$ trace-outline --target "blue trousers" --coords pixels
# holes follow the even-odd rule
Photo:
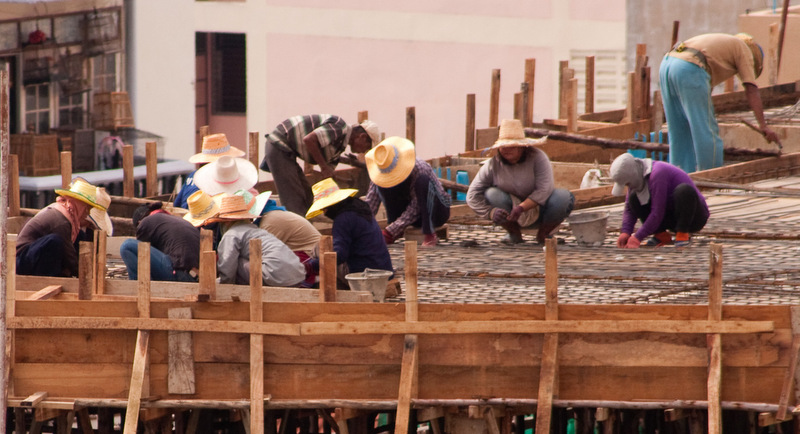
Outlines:
[[[158,281],[195,281],[188,272],[181,270],[175,270],[171,258],[156,248],[150,246],[150,258],[151,280]],[[126,266],[130,280],[138,280],[138,251],[139,241],[132,239],[128,239],[123,242],[120,247],[120,254]]]
[[[669,134],[669,162],[688,173],[723,166],[723,147],[711,97],[710,77],[704,69],[690,62],[666,55],[662,61],[659,73],[662,98]]]
[[[544,204],[540,206],[539,215],[536,221],[528,227],[537,228],[543,225],[549,226],[561,224],[570,214],[574,206],[574,196],[569,190],[561,188],[555,188]],[[510,194],[495,187],[490,187],[485,192],[485,197],[487,201],[492,207],[504,209],[510,212],[513,204]]]

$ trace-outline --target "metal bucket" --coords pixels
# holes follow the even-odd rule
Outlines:
[[[605,238],[606,234],[607,220],[609,215],[608,211],[596,211],[571,215],[568,219],[569,226],[573,233],[578,244],[586,246],[601,246]]]
[[[367,291],[371,293],[375,302],[382,302],[385,300],[386,290],[389,278],[394,272],[387,270],[374,269],[366,268],[363,272],[351,273],[345,276],[352,291]]]

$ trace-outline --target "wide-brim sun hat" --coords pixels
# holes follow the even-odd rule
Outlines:
[[[244,190],[239,190],[233,194],[240,195],[244,197],[245,202],[253,204],[249,211],[252,214],[257,217],[260,216],[263,210],[271,196],[272,192],[268,191],[260,193],[254,196],[250,191]],[[253,203],[253,198],[255,200]]]
[[[358,189],[341,189],[332,178],[327,178],[311,186],[314,194],[314,201],[306,214],[306,219],[311,219],[323,213],[325,208],[340,202],[348,197],[354,196],[358,193]]]
[[[92,207],[90,210],[90,214],[88,218],[94,223],[97,228],[103,230],[109,236],[113,236],[113,225],[107,210],[110,206],[111,202],[110,196],[105,189],[101,187],[97,187],[96,191],[97,203],[103,207]]]
[[[183,216],[184,219],[190,222],[193,226],[198,227],[203,225],[209,219],[217,216],[219,212],[219,207],[209,194],[202,190],[198,190],[187,198],[188,213]]]
[[[249,212],[255,202],[255,197],[251,193],[248,200],[242,195],[222,193],[213,197],[213,200],[219,205],[219,214],[212,220],[217,221],[224,221],[247,220],[253,219],[259,217]]]
[[[411,174],[416,162],[415,149],[414,144],[409,140],[395,135],[384,140],[365,154],[365,160],[369,176],[372,182],[381,187],[387,188],[395,186],[401,183]]]
[[[101,210],[106,211],[108,207],[98,203],[97,197],[98,187],[91,184],[84,179],[78,177],[72,181],[68,189],[64,189],[58,188],[54,190],[56,194],[76,199]]]
[[[517,119],[503,119],[499,128],[498,139],[490,149],[495,150],[503,147],[516,146],[531,146],[544,143],[547,139],[547,137],[536,139],[529,138],[525,136],[523,127],[521,121]]]
[[[225,134],[221,133],[203,136],[202,151],[191,156],[188,161],[192,163],[209,163],[214,161],[223,156],[240,157],[244,156],[245,152],[235,147],[231,146]]]
[[[227,156],[224,156],[202,167],[196,171],[193,179],[198,188],[213,196],[222,193],[232,194],[239,190],[248,190],[254,186],[258,180],[258,169],[249,160]]]
[[[750,50],[752,54],[754,62],[754,72],[757,79],[761,75],[763,68],[763,58],[764,56],[762,47],[756,43],[752,36],[746,33],[739,33],[735,35],[739,39],[743,40]]]
[[[359,124],[366,132],[370,138],[373,146],[374,146],[380,142],[380,137],[381,137],[379,129],[376,123],[369,120],[364,120]]]

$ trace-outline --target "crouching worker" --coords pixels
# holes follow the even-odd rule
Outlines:
[[[344,276],[349,273],[363,272],[367,268],[393,271],[391,258],[382,233],[369,205],[365,202],[354,197],[359,190],[353,189],[340,189],[332,178],[328,178],[312,186],[315,200],[306,214],[306,218],[310,219],[322,214],[333,220],[332,233],[333,249],[337,254],[337,274],[338,286],[347,288],[348,284]],[[319,258],[313,258],[305,263],[311,272],[319,274]]]
[[[526,138],[520,120],[502,120],[499,132],[499,137],[491,149],[494,154],[480,169],[469,187],[467,194],[467,204],[479,216],[490,219],[509,233],[500,242],[511,245],[524,242],[520,230],[529,227],[538,229],[536,240],[540,244],[556,230],[572,211],[574,204],[574,196],[566,189],[556,188],[550,161],[546,153],[532,146],[544,141]]]
[[[683,170],[665,162],[636,158],[626,152],[616,158],[610,167],[610,174],[614,183],[612,194],[620,196],[625,194],[625,187],[628,188],[624,211],[621,232],[616,244],[620,248],[639,248],[645,238],[654,235],[643,245],[658,247],[674,243],[670,231],[675,233],[675,247],[684,247],[690,243],[690,234],[700,231],[705,225],[709,216],[709,210],[704,198],[691,179]],[[633,232],[637,219],[643,222],[637,232]]]
[[[306,278],[306,269],[292,250],[270,233],[256,226],[251,221],[258,216],[248,212],[254,206],[255,198],[253,197],[251,203],[246,203],[243,196],[224,193],[214,199],[219,201],[219,215],[211,221],[219,221],[221,236],[217,250],[218,255],[217,268],[221,283],[249,284],[250,269],[251,263],[260,264],[263,285],[281,287],[292,287],[301,286]],[[261,239],[261,258],[250,259],[250,243],[252,239]]]
[[[16,273],[22,275],[29,275],[63,277],[78,277],[79,242],[92,240],[92,231],[96,228],[104,230],[108,235],[112,235],[113,229],[110,218],[106,212],[111,200],[104,188],[94,186],[81,178],[75,178],[68,189],[54,189],[57,196],[56,201],[40,211],[22,227],[17,238],[16,255]]]
[[[200,230],[186,219],[172,214],[162,208],[162,202],[156,202],[141,206],[134,211],[132,218],[132,222],[136,232],[136,239],[125,240],[120,247],[120,255],[125,263],[130,280],[138,280],[138,248],[140,242],[150,242],[150,279],[157,281],[183,281],[188,282],[197,281],[200,253]],[[195,192],[193,199],[198,198],[202,193]],[[210,198],[206,197],[210,203]]]

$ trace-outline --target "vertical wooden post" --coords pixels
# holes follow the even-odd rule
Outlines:
[[[137,306],[140,318],[146,318],[150,317],[150,289],[151,273],[150,250],[150,243],[146,242],[139,242],[137,251],[138,269],[138,285]]]
[[[359,111],[357,114],[357,121],[359,124],[363,122],[364,121],[369,119],[368,111],[366,110],[362,111]]]
[[[150,142],[146,142],[146,193],[147,197],[153,197],[159,195],[158,182],[158,175],[157,166],[158,162],[157,157],[157,142],[152,141]]]
[[[123,434],[135,434],[137,431],[142,395],[149,386],[146,376],[149,351],[149,331],[145,330],[138,331],[129,391],[128,402],[126,410]],[[145,394],[149,394],[148,390]]]
[[[577,114],[577,107],[578,81],[575,77],[568,81],[566,89],[566,104],[567,126],[567,132],[576,133],[578,129]]]
[[[415,107],[406,107],[406,138],[412,142],[416,144],[415,133]]]
[[[513,101],[514,105],[513,106],[513,118],[521,121],[522,123],[522,112],[521,108],[522,102],[522,94],[518,92],[514,94]]]
[[[594,113],[594,101],[595,79],[595,56],[586,56],[585,61],[585,113]]]
[[[793,338],[789,363],[784,380],[779,401],[779,406],[775,418],[780,421],[786,420],[792,417],[791,414],[787,419],[788,405],[790,398],[793,393],[794,386],[797,382],[796,376],[798,372],[797,365],[800,360],[800,306],[791,306],[791,321]]]
[[[475,134],[476,112],[476,103],[475,94],[467,94],[466,109],[466,117],[465,140],[465,151],[469,152],[475,149]]]
[[[15,288],[16,272],[15,260],[16,258],[16,239],[2,242],[3,249],[6,249],[3,255],[6,259],[0,266],[3,274],[0,278],[4,284],[2,289],[3,299],[0,303],[0,308],[6,311],[6,320],[16,317],[15,316],[16,286]],[[6,356],[0,363],[1,364],[7,364],[4,374],[6,391],[8,396],[14,396],[14,379],[10,374],[14,371],[15,349],[15,345],[8,345],[6,348]],[[6,334],[5,342],[9,343],[13,343],[15,339],[15,330],[5,330],[5,324],[2,324]],[[7,234],[5,225],[2,225],[2,240],[6,240]],[[6,400],[6,395],[0,398]],[[0,392],[2,392],[2,386],[0,386]]]
[[[134,197],[134,173],[133,175],[134,159],[133,146],[129,145],[123,145],[123,195],[126,197]]]
[[[259,159],[259,132],[249,132],[248,139],[247,158],[255,167],[259,167],[260,162]]]
[[[332,302],[336,301],[337,275],[337,256],[336,252],[329,251],[322,254],[320,265],[320,302]]]
[[[633,118],[635,109],[634,107],[635,103],[634,95],[635,93],[634,88],[635,84],[634,73],[629,71],[628,76],[627,85],[628,87],[626,109],[625,107],[625,115],[620,123],[624,123],[631,122]]]
[[[401,365],[401,371],[396,420],[394,433],[407,433],[409,428],[411,407],[411,400],[417,397],[418,355],[418,336],[414,334],[405,335],[403,355]],[[405,249],[406,285],[406,322],[418,322],[417,277],[417,243],[413,241],[406,241],[404,245]]]
[[[91,300],[94,288],[93,284],[94,266],[94,250],[92,242],[82,241],[79,245],[79,274],[78,279],[79,283],[78,292],[79,300]]]
[[[62,188],[68,189],[71,182],[72,176],[72,159],[71,152],[67,151],[62,151],[60,154],[60,165],[62,181]]]
[[[250,334],[250,434],[263,434],[264,430],[264,336],[260,334]],[[250,267],[250,322],[263,322],[262,279],[261,267]],[[251,258],[260,257],[262,251],[261,240],[255,239],[250,241],[249,252]]]
[[[670,51],[676,45],[678,41],[679,25],[679,21],[675,20],[677,21],[673,21],[672,37],[671,38]]]
[[[707,335],[709,358],[709,364],[707,384],[708,402],[708,434],[720,434],[722,429],[721,389],[722,375],[722,345],[720,332]],[[722,245],[713,242],[710,247],[708,321],[722,321]]]
[[[216,252],[212,250],[201,250],[199,277],[199,300],[216,300],[216,276],[217,272],[216,261]]]
[[[528,83],[523,81],[520,85],[520,119],[524,127],[525,126],[530,126],[529,115],[528,110],[529,103],[528,98],[529,98]]]
[[[202,145],[205,135],[206,137],[209,133],[209,125],[199,126],[199,140],[197,144],[196,143],[196,148],[195,153],[198,153],[202,151]]]
[[[13,270],[8,259],[12,258],[10,252],[11,248],[7,239],[7,226],[9,198],[9,177],[10,128],[9,79],[8,72],[0,69],[0,259],[4,259],[0,265],[0,312],[5,313],[7,308],[8,285],[9,279],[9,269]],[[0,385],[0,403],[3,409],[7,408],[8,397],[12,392],[7,381],[3,381]],[[0,315],[0,342],[6,343],[9,338],[6,315]],[[8,380],[9,362],[8,357],[1,357],[0,362],[0,370],[4,379]],[[3,410],[0,415],[0,427],[6,429],[7,412]],[[18,177],[18,170],[15,170],[14,175]],[[11,276],[13,281],[14,274],[12,272]]]
[[[526,109],[527,117],[524,126],[532,126],[533,122],[533,117],[535,72],[535,58],[530,58],[525,60],[525,65],[524,80],[527,84],[527,105]]]
[[[8,168],[3,172],[8,175],[2,181],[6,188],[4,193],[2,195],[3,198],[8,198],[8,216],[15,217],[20,215],[20,200],[19,177],[19,168],[18,155],[12,154],[14,155],[8,155]],[[6,223],[1,226],[6,230]],[[7,207],[2,207],[4,211]]]
[[[663,103],[660,90],[655,90],[653,97],[653,110],[651,114],[651,131],[655,132],[659,132],[664,122],[664,116]]]
[[[501,73],[501,69],[492,69],[491,82],[490,103],[489,124],[489,128],[496,127],[499,125],[499,103],[500,95]]]
[[[768,52],[764,57],[764,62],[769,61],[769,85],[773,85],[777,84],[778,75],[777,60],[777,55],[779,35],[779,23],[773,23],[769,25],[769,42]]]
[[[543,337],[543,344],[539,380],[538,402],[536,420],[536,432],[546,433],[550,432],[553,399],[558,393],[558,366],[557,362],[558,344],[558,333],[546,333]],[[556,244],[556,238],[548,238],[545,243],[545,287],[546,291],[545,304],[545,320],[549,321],[558,320],[558,273]]]
[[[566,119],[566,114],[565,89],[567,84],[567,80],[572,77],[568,77],[568,61],[564,60],[559,62],[559,92],[558,119]]]
[[[200,252],[211,251],[213,250],[213,232],[210,230],[201,227],[200,232]]]
[[[104,294],[107,263],[106,265],[107,247],[107,233],[103,230],[94,230],[94,240],[96,245],[95,256],[95,263],[94,267],[95,273],[93,294]]]

